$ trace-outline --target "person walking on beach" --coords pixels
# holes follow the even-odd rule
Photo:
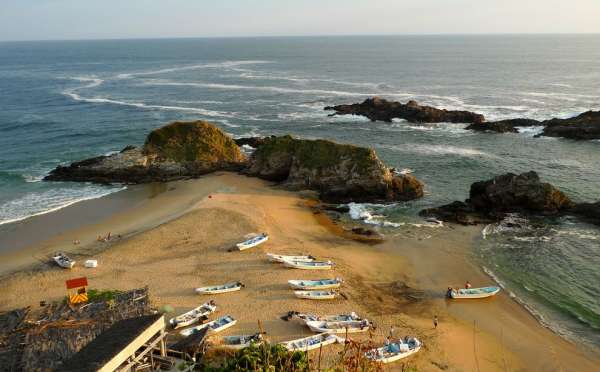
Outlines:
[[[437,330],[438,324],[438,319],[437,315],[434,315],[433,322],[435,330],[436,328]]]
[[[466,289],[470,289],[472,287],[471,283],[467,280],[465,286]]]

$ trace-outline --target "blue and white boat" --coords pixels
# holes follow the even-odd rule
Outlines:
[[[306,280],[288,280],[289,285],[292,289],[305,290],[317,290],[332,289],[339,288],[343,280],[340,278],[333,279],[328,279]]]
[[[492,286],[486,287],[465,289],[451,290],[449,293],[449,297],[453,299],[478,299],[490,297],[496,295],[500,291],[500,287]]]
[[[339,342],[341,340],[338,336],[325,333],[303,338],[280,343],[283,346],[290,351],[307,351],[319,348],[322,346],[324,346]]]
[[[413,338],[407,338],[396,343],[391,343],[382,347],[368,351],[365,356],[372,361],[386,364],[400,360],[418,352],[420,349],[422,344],[417,338],[411,337]]]
[[[259,235],[240,243],[236,244],[237,250],[241,251],[257,246],[267,241],[269,238],[267,233],[263,233]]]

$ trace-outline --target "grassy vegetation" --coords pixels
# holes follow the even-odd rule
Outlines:
[[[205,121],[196,121],[194,122],[175,122],[154,130],[149,134],[144,145],[144,153],[148,155],[156,155],[162,159],[178,162],[216,162],[220,160],[231,162],[238,162],[242,160],[243,156],[235,142],[217,127]]]
[[[96,302],[113,301],[116,297],[121,292],[117,290],[104,290],[90,289],[87,291],[88,295],[88,301],[91,302]]]
[[[325,140],[310,140],[296,139],[288,135],[272,139],[257,149],[254,156],[258,159],[268,159],[277,154],[286,154],[295,158],[302,167],[306,168],[310,168],[318,170],[338,166],[341,160],[349,161],[354,167],[357,174],[367,174],[376,164],[373,150],[352,145],[340,144]]]

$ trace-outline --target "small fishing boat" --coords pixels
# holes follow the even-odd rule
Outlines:
[[[344,321],[340,322],[322,321],[307,321],[306,324],[313,332],[322,333],[355,333],[364,332],[368,330],[370,326],[369,320],[364,319],[359,321]]]
[[[327,291],[294,291],[295,296],[302,299],[323,300],[328,300],[333,299],[335,298],[337,294],[335,291],[329,290]]]
[[[211,345],[217,347],[238,350],[254,345],[256,346],[261,345],[264,341],[262,334],[258,333],[252,335],[245,335],[227,336],[211,339],[210,342]]]
[[[269,261],[277,263],[284,263],[285,261],[289,261],[310,262],[315,261],[315,257],[308,255],[280,255],[269,253],[267,253],[267,257]]]
[[[333,261],[309,261],[311,262],[306,261],[284,260],[284,264],[286,267],[298,269],[311,270],[330,270],[333,265]]]
[[[292,289],[309,290],[317,290],[332,289],[339,288],[343,280],[340,278],[333,279],[328,279],[306,280],[288,280],[289,285]]]
[[[52,257],[55,263],[61,267],[67,269],[71,269],[75,265],[75,261],[70,258],[63,253],[62,252],[58,252]]]
[[[259,245],[267,241],[269,238],[267,233],[263,233],[259,235],[240,243],[236,244],[236,248],[240,251],[242,251]]]
[[[180,333],[181,335],[186,337],[198,332],[203,329],[207,329],[215,333],[220,332],[236,324],[238,321],[231,316],[227,315],[207,323],[183,330]]]
[[[178,328],[185,327],[197,322],[203,318],[207,316],[216,311],[217,307],[213,301],[210,301],[195,308],[187,312],[169,320],[169,322],[173,328]]]
[[[490,297],[496,295],[500,290],[500,288],[495,286],[491,286],[489,287],[476,288],[464,289],[459,289],[457,290],[453,289],[448,291],[448,296],[453,299],[478,299]]]
[[[328,315],[320,316],[312,314],[306,314],[294,312],[289,312],[288,317],[290,320],[294,315],[305,322],[312,321],[340,322],[344,322],[359,321],[363,319],[354,312],[349,313],[351,314],[346,314]]]
[[[400,360],[418,352],[421,347],[421,342],[416,338],[405,338],[405,340],[400,340],[396,343],[391,343],[382,347],[368,351],[365,355],[370,360],[386,364]]]
[[[340,342],[340,338],[334,335],[325,333],[289,341],[280,343],[283,346],[290,351],[307,351],[319,348],[323,346],[329,345],[335,343]]]
[[[234,282],[221,285],[205,287],[200,287],[195,289],[196,294],[205,294],[203,295],[212,294],[218,294],[231,292],[238,291],[245,285],[240,282]]]

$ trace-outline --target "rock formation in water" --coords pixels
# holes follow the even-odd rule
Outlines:
[[[410,122],[417,123],[438,123],[442,122],[459,123],[482,123],[485,119],[483,115],[467,111],[453,111],[426,106],[423,106],[412,100],[405,104],[398,102],[390,101],[377,97],[367,99],[361,103],[346,105],[329,106],[324,109],[329,110],[336,111],[329,116],[342,115],[353,115],[364,116],[368,118],[372,121],[379,121],[390,122],[395,118],[404,119]]]
[[[593,203],[581,203],[576,205],[570,212],[574,215],[578,217],[583,220],[596,225],[600,225],[600,201]]]
[[[518,127],[539,126],[545,127],[542,132],[535,137],[547,136],[550,137],[559,137],[577,140],[589,140],[600,139],[600,111],[589,111],[572,118],[562,119],[553,119],[542,121],[521,118],[504,120],[493,122],[486,122],[469,125],[466,129],[481,131],[490,131],[502,133],[511,132],[518,133]]]
[[[532,171],[518,175],[510,173],[495,177],[491,180],[476,182],[471,185],[469,199],[463,202],[457,201],[440,207],[423,210],[420,214],[426,217],[434,217],[443,221],[452,222],[468,225],[494,222],[503,219],[507,213],[518,213],[548,215],[560,215],[573,209],[575,205],[565,194],[550,184],[541,182],[537,173]]]
[[[423,196],[423,184],[412,175],[396,175],[380,161],[374,150],[357,146],[341,144],[323,140],[309,140],[297,139],[290,136],[268,138],[252,155],[245,172],[250,175],[277,182],[283,182],[286,186],[297,189],[310,189],[317,190],[323,200],[340,202],[347,201],[371,201],[378,200],[387,201],[416,199]]]
[[[148,136],[142,149],[130,145],[119,153],[107,156],[101,156],[73,163],[68,166],[60,166],[53,170],[44,180],[49,181],[71,181],[105,183],[126,183],[130,184],[173,180],[194,177],[218,170],[239,170],[244,166],[246,159],[234,141],[217,127],[205,121],[175,122],[153,131]]]
[[[148,135],[143,148],[128,146],[117,154],[96,157],[72,163],[68,166],[59,166],[43,179],[49,181],[71,181],[105,183],[123,183],[132,184],[159,181],[168,181],[195,177],[218,170],[243,171],[247,174],[278,182],[297,189],[309,189],[318,191],[323,199],[344,201],[409,200],[421,197],[423,193],[423,184],[412,175],[396,175],[379,160],[374,150],[350,145],[337,144],[329,141],[295,139],[290,136],[241,139],[237,143],[258,148],[248,161],[234,140],[212,124],[202,121],[189,122],[175,122],[153,131]]]
[[[553,119],[542,122],[545,127],[543,131],[539,136],[560,137],[578,140],[591,140],[600,139],[600,111],[589,111],[572,118],[566,119]]]

